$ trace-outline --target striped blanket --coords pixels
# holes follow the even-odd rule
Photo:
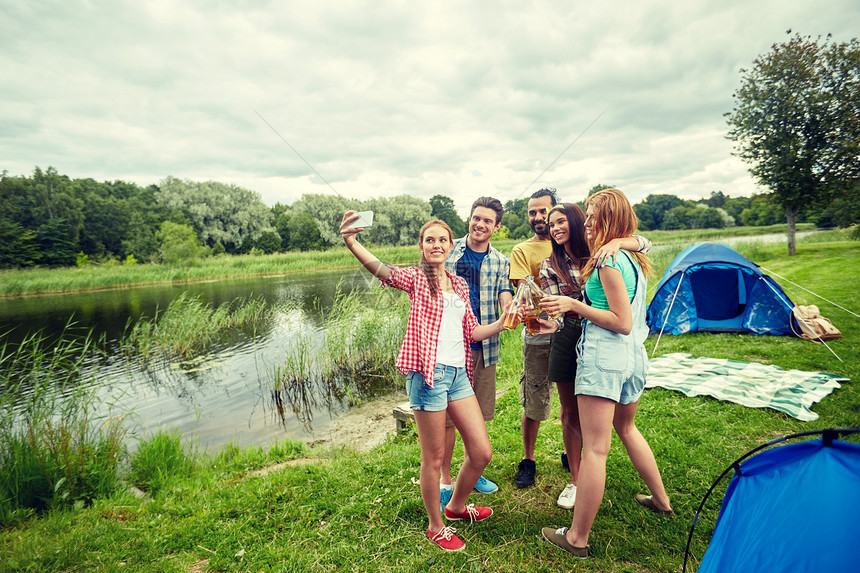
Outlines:
[[[818,415],[808,409],[849,379],[826,373],[795,370],[784,370],[777,366],[714,358],[696,358],[684,353],[671,353],[650,360],[646,387],[660,387],[681,392],[688,396],[708,395],[721,400],[729,401],[749,407],[768,407],[785,413],[802,421],[816,420]]]

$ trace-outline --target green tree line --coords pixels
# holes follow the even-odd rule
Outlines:
[[[292,204],[265,205],[257,192],[217,182],[197,182],[170,177],[147,187],[121,181],[99,182],[92,179],[71,179],[50,167],[45,170],[36,167],[31,176],[11,176],[4,170],[0,176],[0,268],[51,267],[82,265],[94,262],[105,264],[144,262],[168,263],[182,262],[209,255],[318,250],[341,243],[338,230],[343,213],[350,209],[375,211],[374,224],[363,233],[363,240],[377,245],[405,245],[414,243],[421,225],[432,217],[447,221],[456,236],[466,235],[468,223],[457,214],[452,198],[437,194],[428,201],[405,195],[359,200],[330,195],[306,194]],[[650,195],[634,206],[643,230],[729,227],[736,225],[769,225],[785,221],[785,211],[767,194],[733,198],[715,190],[706,200],[684,200],[672,195]],[[528,197],[507,201],[498,238],[525,239],[532,233],[525,213]],[[798,222],[813,222],[822,226],[847,225],[857,222],[857,208],[845,210],[842,203],[839,209],[821,208],[800,213]],[[563,201],[582,199],[589,193],[607,186],[599,185],[576,197],[558,196]]]

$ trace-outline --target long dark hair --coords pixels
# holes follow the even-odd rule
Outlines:
[[[584,228],[585,216],[580,207],[572,203],[560,203],[552,208],[547,215],[547,224],[553,212],[559,212],[567,218],[569,230],[568,244],[572,254],[571,258],[574,265],[581,269],[590,257],[589,247],[585,237]],[[550,257],[550,265],[556,273],[560,277],[578,293],[581,285],[573,279],[566,261],[567,255],[565,245],[560,245],[552,238],[552,253]]]
[[[439,296],[440,287],[439,282],[432,268],[425,258],[422,251],[419,263],[419,267],[423,270],[427,279],[432,296],[435,297]],[[433,226],[441,226],[447,231],[449,238],[449,242],[453,244],[453,234],[448,224],[439,219],[434,219],[424,224],[421,229],[419,235],[419,246],[423,243],[424,234],[427,229]]]

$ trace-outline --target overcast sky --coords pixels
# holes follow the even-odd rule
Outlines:
[[[736,197],[760,191],[726,139],[725,112],[731,111],[741,69],[793,32],[815,36],[831,33],[840,43],[860,34],[860,4],[855,0],[605,0],[601,2],[547,1],[345,2],[126,0],[0,0],[0,171],[30,176],[35,166],[52,166],[69,177],[156,184],[167,176],[233,183],[259,192],[266,204],[291,203],[306,193],[337,194],[356,199],[407,194],[426,199],[437,193],[452,197],[462,215],[478,195],[514,200],[545,186],[557,187],[562,200],[579,200],[594,184],[615,184],[635,203],[652,193],[670,193],[686,198],[708,197],[715,189]]]

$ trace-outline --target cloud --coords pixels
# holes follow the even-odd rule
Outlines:
[[[258,191],[267,203],[291,203],[306,193],[339,193],[351,199],[409,194],[426,199],[438,192],[452,197],[463,215],[476,196],[487,194],[508,201],[547,185],[557,187],[564,198],[578,199],[595,183],[618,184],[634,202],[659,191],[694,199],[718,190],[734,196],[757,191],[745,165],[731,155],[723,114],[731,109],[740,69],[785,37],[786,28],[810,35],[833,33],[837,41],[847,41],[855,31],[859,7],[848,0],[786,3],[767,1],[689,2],[615,0],[580,6],[564,2],[492,3],[321,2],[304,5],[262,1],[226,2],[144,2],[113,1],[16,3],[6,0],[0,6],[7,24],[0,42],[0,168],[16,176],[49,165],[70,176],[153,184],[168,176],[233,183]],[[550,169],[546,168],[576,137],[580,137]],[[306,161],[330,183],[333,191],[307,166]],[[275,132],[301,153],[302,160]]]

